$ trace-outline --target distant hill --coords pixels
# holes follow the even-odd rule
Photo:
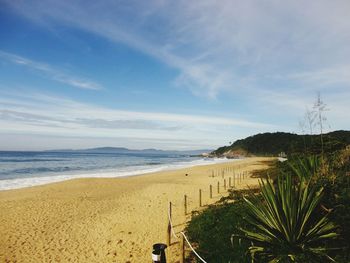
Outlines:
[[[221,147],[211,153],[214,156],[222,156],[233,157],[245,155],[276,155],[282,152],[286,153],[288,155],[302,153],[317,153],[321,152],[321,140],[320,135],[300,135],[291,133],[279,132],[273,133],[263,133],[248,137],[247,138],[235,141],[232,145]],[[348,145],[350,145],[350,131],[339,130],[332,132],[323,135],[324,141],[324,148],[325,152],[329,152],[344,148]]]
[[[207,149],[199,150],[174,151],[161,150],[155,149],[142,149],[140,150],[130,149],[122,147],[100,147],[96,148],[84,149],[74,150],[70,149],[58,150],[50,150],[50,152],[76,152],[97,153],[106,153],[133,154],[156,154],[163,155],[161,154],[167,155],[171,154],[182,155],[199,155],[203,153],[210,153],[212,150]]]

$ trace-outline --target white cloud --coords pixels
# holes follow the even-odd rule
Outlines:
[[[332,115],[336,120],[335,128],[348,128],[347,118],[350,83],[349,75],[350,63],[350,21],[348,17],[350,5],[348,0],[290,1],[234,1],[228,0],[216,1],[212,0],[194,1],[164,1],[160,0],[148,1],[104,1],[96,2],[56,0],[11,1],[7,0],[7,4],[24,16],[44,26],[54,27],[61,26],[74,27],[102,37],[112,42],[124,44],[160,61],[166,65],[177,70],[178,74],[174,82],[179,86],[188,87],[195,95],[216,98],[221,94],[242,98],[249,102],[255,119],[271,119],[274,123],[285,122],[292,122],[292,126],[297,126],[297,120],[290,121],[290,116],[296,119],[303,114],[305,107],[312,104],[317,90],[321,90],[330,106]],[[120,111],[71,102],[56,101],[51,98],[47,98],[50,103],[50,116],[55,114],[59,117],[70,116],[80,119],[87,115],[92,120],[102,120],[105,126],[113,126],[116,115],[119,121],[148,121],[144,126],[153,125],[164,128],[184,126],[191,135],[198,131],[202,140],[206,140],[211,136],[230,138],[237,130],[224,131],[226,126],[271,128],[244,120],[186,115]],[[158,128],[155,135],[165,139],[175,135]],[[142,138],[140,129],[133,129],[131,134],[124,129],[126,136],[138,136]],[[51,103],[69,107],[66,113],[53,107]],[[71,126],[70,133],[76,131],[84,124],[75,122],[75,126],[69,122]],[[113,129],[99,129],[99,134],[110,135]],[[184,129],[177,129],[177,138],[185,138]],[[133,123],[134,127],[143,125]],[[18,60],[18,64],[25,62]]]
[[[94,90],[99,90],[103,88],[100,84],[68,74],[60,70],[56,69],[49,65],[44,63],[28,59],[18,55],[6,52],[0,50],[0,58],[4,59],[13,63],[24,66],[37,71],[43,73],[54,80],[71,86],[76,88]]]
[[[113,121],[118,120],[127,122],[130,121],[149,121],[169,123],[179,123],[189,125],[223,125],[245,127],[269,127],[268,124],[253,122],[246,120],[215,116],[188,115],[157,112],[147,112],[127,111],[101,107],[88,104],[82,103],[68,99],[58,98],[41,94],[29,95],[21,95],[17,94],[14,96],[8,96],[4,95],[0,98],[0,102],[2,106],[2,110],[14,116],[23,117],[26,119],[34,118],[38,120],[43,119],[51,120],[54,117],[63,122],[71,120],[85,120],[89,119],[92,121],[98,120]],[[17,109],[21,109],[19,113]]]
[[[74,137],[87,138],[86,143],[92,138],[113,138],[144,141],[144,145],[149,143],[148,147],[152,147],[152,141],[161,141],[164,147],[177,146],[171,141],[176,140],[182,148],[185,144],[207,147],[207,145],[219,146],[228,138],[232,138],[233,130],[248,129],[258,130],[262,128],[269,129],[274,127],[267,124],[252,122],[248,120],[216,116],[211,116],[154,112],[142,112],[121,110],[97,106],[68,99],[54,97],[41,94],[20,94],[3,92],[0,97],[0,134],[38,135],[58,137]],[[110,139],[110,144],[116,143]],[[164,142],[169,139],[168,145]],[[15,146],[16,142],[10,142]],[[5,147],[1,144],[0,149]],[[120,144],[124,145],[122,139]]]
[[[283,77],[288,80],[297,80],[306,84],[305,86],[312,84],[314,88],[317,84],[318,89],[321,90],[327,88],[331,85],[336,88],[340,87],[341,89],[344,85],[348,85],[350,82],[350,64],[343,66],[337,66],[330,68],[323,68],[318,70],[312,71],[306,71],[289,74]]]
[[[189,88],[197,95],[214,98],[222,91],[234,91],[239,94],[241,89],[269,89],[268,83],[263,83],[268,75],[277,75],[295,82],[302,90],[306,84],[298,78],[289,78],[294,75],[314,80],[316,91],[318,85],[329,88],[335,84],[333,80],[339,77],[338,66],[348,68],[350,63],[347,59],[350,55],[350,21],[348,17],[350,6],[348,0],[328,1],[324,0],[303,2],[291,1],[233,1],[229,0],[217,1],[212,0],[198,1],[124,1],[104,1],[92,4],[82,1],[36,1],[26,2],[7,1],[9,5],[22,14],[36,22],[46,25],[62,24],[82,29],[116,42],[122,43],[141,51],[180,71],[176,83]],[[350,80],[342,74],[343,84],[350,86]],[[326,72],[327,77],[318,78],[321,72]],[[284,88],[280,87],[279,92],[284,93]]]

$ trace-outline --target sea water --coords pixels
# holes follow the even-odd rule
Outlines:
[[[4,190],[20,188],[77,178],[100,177],[116,177],[137,175],[147,173],[188,167],[197,165],[210,164],[229,161],[225,159],[195,157],[187,155],[177,154],[157,154],[135,153],[105,153],[83,152],[0,152],[0,190]]]

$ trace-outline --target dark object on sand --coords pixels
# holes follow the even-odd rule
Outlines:
[[[153,245],[152,259],[154,263],[166,263],[166,259],[165,250],[167,247],[167,245],[162,243],[157,243]]]

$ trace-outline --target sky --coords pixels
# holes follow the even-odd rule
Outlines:
[[[72,149],[108,146],[136,149],[151,148],[179,150],[198,149],[212,149],[257,133],[281,131],[299,133],[305,132],[301,126],[306,110],[311,110],[319,92],[327,105],[325,130],[350,129],[349,115],[350,109],[350,4],[349,0],[319,1],[231,0],[172,1],[158,0],[141,1],[39,0],[0,0],[0,150],[27,150]]]

